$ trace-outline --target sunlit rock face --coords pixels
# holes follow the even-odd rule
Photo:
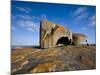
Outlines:
[[[72,44],[72,42],[75,44],[73,45],[77,44],[76,41],[76,40],[73,39],[73,35],[71,31],[68,29],[63,27],[63,26],[56,24],[53,23],[46,20],[42,20],[40,23],[40,47],[43,48],[50,48],[63,45],[67,45]],[[81,36],[76,37],[75,35],[75,38],[77,38],[79,44],[81,42],[78,37],[79,37]],[[74,41],[75,41],[75,43],[73,42]]]
[[[80,45],[80,41],[81,42],[85,41],[87,37],[83,34],[77,33],[72,33],[73,37],[72,35],[73,40],[73,44],[76,45]]]
[[[64,27],[57,24],[54,24],[55,23],[49,22],[49,21],[41,21],[41,23],[40,23],[40,46],[41,46],[41,48],[51,48],[51,47],[56,47],[58,45],[58,43],[60,44],[64,44],[64,40],[66,40],[66,42],[67,42],[68,39],[72,39],[72,33],[69,31],[69,29],[66,29]],[[62,39],[62,42],[58,42],[58,40],[60,40],[62,37],[66,37],[66,39]],[[67,43],[66,43],[67,44]]]

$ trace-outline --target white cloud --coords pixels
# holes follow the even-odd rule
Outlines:
[[[39,23],[36,23],[30,20],[20,20],[17,22],[17,26],[23,27],[24,28],[30,31],[39,31]]]
[[[40,17],[36,16],[32,16],[33,20],[34,19],[40,20]]]
[[[40,21],[40,17],[36,16],[24,15],[26,14],[22,15],[17,15],[15,16],[21,19],[28,20],[36,20]]]
[[[15,15],[18,17],[25,20],[25,19],[32,20],[33,19],[32,16],[26,15]]]
[[[92,26],[92,27],[96,26],[96,15],[92,15],[94,16],[90,17],[89,21],[88,26]]]
[[[25,25],[24,22],[25,24],[24,20],[18,20],[16,25],[21,27],[25,27]]]
[[[77,8],[73,13],[74,23],[79,24],[81,24],[85,26],[86,27],[82,27],[83,32],[84,31],[88,30],[88,27],[95,27],[96,23],[96,15],[89,16],[91,15],[89,14],[86,7],[79,7],[81,8]]]
[[[85,31],[89,28],[86,27],[83,27],[82,30]]]
[[[47,16],[44,14],[43,15],[42,14],[40,18],[42,19],[40,20],[47,20]]]
[[[12,25],[11,30],[15,31],[13,30],[16,30],[16,28],[17,27],[13,26]]]
[[[91,20],[95,20],[96,19],[96,15],[94,15],[89,19]]]
[[[87,20],[89,13],[88,15],[87,8],[85,7],[80,7],[76,9],[73,13],[74,22],[77,24],[84,23],[82,22],[86,21],[86,18]]]
[[[27,30],[34,32],[34,29],[30,28],[27,28]]]
[[[88,25],[92,27],[96,26],[96,22],[95,21],[91,21]]]
[[[39,17],[40,16],[36,16],[24,15],[26,14],[22,15],[16,14],[18,15],[11,16],[17,19],[16,20],[12,18],[12,26],[16,25],[16,27],[21,27],[29,31],[35,32],[34,31],[40,32],[39,31],[39,27],[40,23],[39,23],[41,18],[47,20],[47,16],[45,15],[43,15]],[[17,8],[20,9],[22,11],[26,11],[22,8]],[[14,29],[14,28],[13,27],[13,29]]]
[[[25,23],[28,28],[31,28],[38,31],[39,25],[39,24],[32,21],[26,21]]]
[[[85,7],[81,7],[77,8],[75,12],[72,14],[75,16],[77,16],[81,14],[86,11],[87,8]]]
[[[88,17],[88,13],[86,12],[84,13],[83,13],[78,16],[77,15],[74,21],[77,22],[83,22],[84,19],[85,21]]]
[[[11,14],[11,19],[14,20],[16,20],[16,16],[12,15]]]
[[[26,7],[22,8],[24,7],[20,7],[16,6],[17,9],[26,13],[28,13],[32,10],[30,8]]]
[[[39,29],[39,23],[35,21],[38,21],[36,20],[40,21],[39,17],[37,16],[23,15],[14,15],[14,16],[12,15],[13,18],[14,17],[13,19],[12,17],[12,27],[13,26],[17,25],[15,26],[17,27],[21,27],[26,29],[30,31],[37,31],[38,33]],[[14,19],[15,17],[16,19]],[[13,29],[14,29],[14,28],[13,27]]]

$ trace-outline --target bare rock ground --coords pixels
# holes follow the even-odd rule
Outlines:
[[[94,46],[72,46],[68,45],[70,46],[55,47],[55,48],[46,49],[30,48],[24,48],[13,50],[12,49],[11,62],[11,70],[12,74],[18,74],[35,73],[51,72],[66,71],[83,70],[95,69],[96,67],[96,47]]]

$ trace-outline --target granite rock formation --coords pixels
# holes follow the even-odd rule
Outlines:
[[[43,48],[50,48],[63,45],[69,45],[70,44],[79,45],[82,40],[83,42],[86,38],[87,37],[83,34],[77,33],[72,33],[71,30],[67,29],[69,28],[64,28],[63,26],[56,24],[53,23],[46,20],[42,20],[40,23],[40,47]]]

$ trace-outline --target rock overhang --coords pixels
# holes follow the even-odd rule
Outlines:
[[[62,38],[62,37],[66,37],[66,39],[62,39],[62,43],[63,45],[64,43],[63,44],[64,40],[65,42],[70,42],[67,44],[71,44],[74,43],[74,45],[80,44],[80,42],[85,40],[87,38],[86,35],[79,33],[71,32],[71,30],[62,26],[51,22],[46,20],[44,20],[40,22],[40,47],[43,48],[50,48],[58,46],[57,45],[58,40]],[[68,41],[66,41],[65,40],[68,38]]]

